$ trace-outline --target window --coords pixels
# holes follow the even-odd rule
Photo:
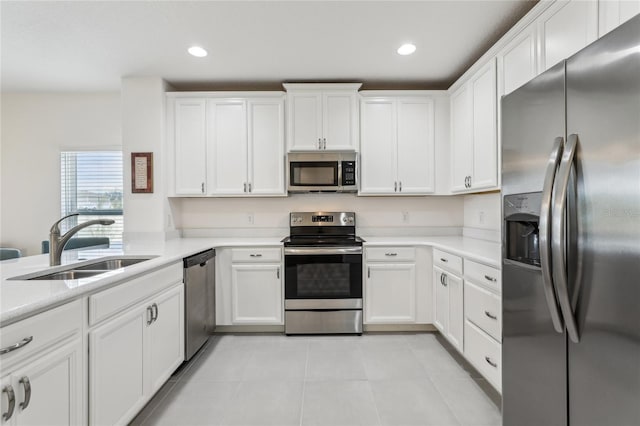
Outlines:
[[[109,226],[94,225],[83,229],[74,236],[82,237],[99,236],[109,237],[111,247],[122,247],[123,219],[123,167],[121,151],[84,151],[70,152],[61,152],[61,211],[63,216],[79,212],[80,216],[70,218],[63,222],[61,229],[63,232],[78,224],[95,219],[114,219],[115,223]]]

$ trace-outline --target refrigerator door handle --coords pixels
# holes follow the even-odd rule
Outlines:
[[[541,209],[539,221],[539,246],[544,292],[554,328],[558,333],[563,333],[564,329],[553,281],[551,265],[551,207],[554,182],[556,176],[556,172],[562,156],[564,139],[560,137],[555,138],[552,151],[547,163],[541,203]]]
[[[565,221],[568,188],[571,171],[578,143],[578,138],[576,134],[571,134],[568,139],[557,174],[557,182],[553,204],[553,208],[554,214],[552,220],[552,254],[554,267],[553,272],[556,289],[561,309],[569,337],[573,342],[578,343],[580,339],[576,321],[571,305],[568,289],[568,282],[566,258],[566,219]]]

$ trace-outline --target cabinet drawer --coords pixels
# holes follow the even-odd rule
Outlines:
[[[7,349],[15,345],[19,347],[9,352],[0,355],[0,362],[5,370],[11,362],[23,360],[32,354],[46,347],[61,341],[79,331],[82,323],[82,300],[77,300],[31,317],[5,327],[0,330],[0,348]]]
[[[183,280],[183,268],[182,261],[139,277],[96,294],[89,297],[89,325],[92,326],[116,313],[145,299],[174,284]]]
[[[415,261],[416,252],[414,247],[368,247],[366,250],[366,257],[367,261],[382,261],[386,262],[393,261]]]
[[[232,262],[280,262],[281,258],[281,248],[244,248],[240,249],[232,249]]]
[[[465,259],[464,272],[465,279],[472,279],[476,284],[480,284],[492,289],[500,293],[502,288],[501,281],[501,271],[495,268]]]
[[[493,293],[465,280],[464,289],[464,305],[465,317],[499,342],[501,341],[501,298]]]
[[[462,275],[462,259],[461,257],[433,248],[433,260],[434,264],[439,266],[452,272],[457,274]]]
[[[465,342],[464,353],[466,357],[491,384],[499,391],[501,391],[501,371],[502,367],[501,360],[501,345],[469,321],[465,321]]]

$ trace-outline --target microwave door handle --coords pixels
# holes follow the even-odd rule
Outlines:
[[[553,189],[556,173],[559,164],[562,156],[564,139],[558,136],[554,141],[551,154],[547,162],[547,166],[543,188],[541,204],[541,209],[539,221],[539,245],[543,284],[544,292],[554,329],[559,333],[563,332],[563,324],[557,299],[553,281],[551,263],[551,209]]]
[[[568,139],[557,174],[555,193],[552,207],[554,214],[552,220],[552,247],[553,275],[556,286],[557,293],[566,328],[570,339],[575,343],[579,342],[580,338],[577,325],[570,301],[568,289],[568,278],[566,258],[566,216],[567,195],[572,166],[578,143],[577,135],[571,134]]]

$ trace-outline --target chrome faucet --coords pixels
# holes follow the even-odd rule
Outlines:
[[[60,265],[62,252],[65,245],[71,238],[74,235],[80,230],[86,227],[97,224],[106,226],[115,223],[115,221],[110,219],[98,219],[85,222],[78,225],[68,230],[65,234],[61,236],[61,232],[58,225],[64,220],[70,217],[79,215],[77,212],[63,217],[53,224],[50,230],[49,242],[50,266]]]

